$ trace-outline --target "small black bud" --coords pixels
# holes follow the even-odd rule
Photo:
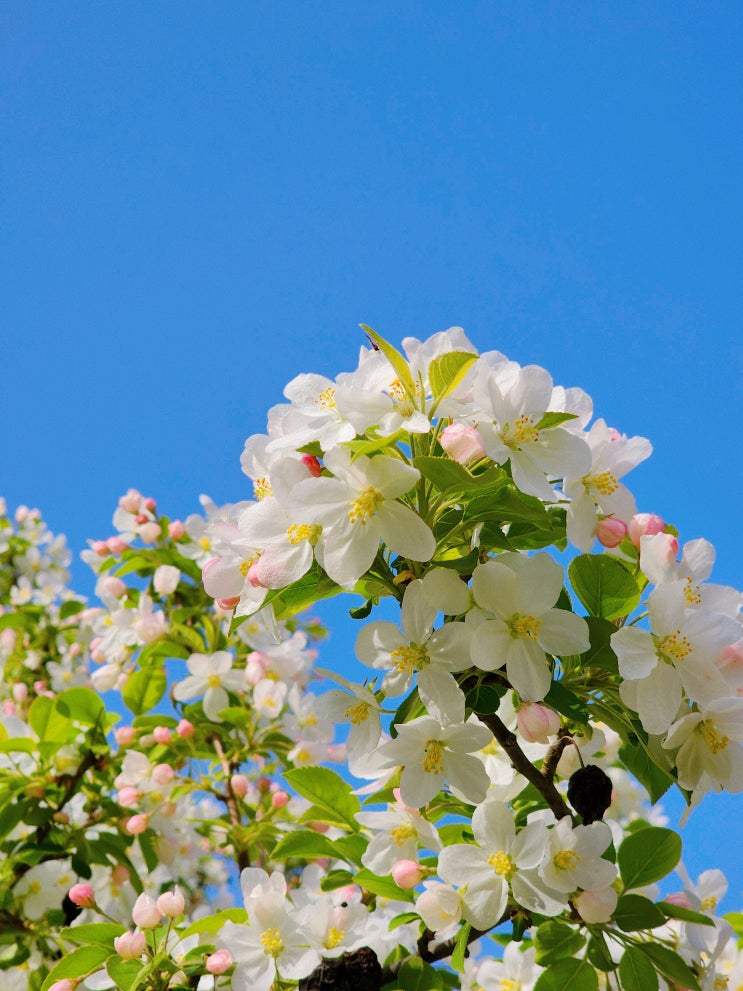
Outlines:
[[[568,799],[575,810],[582,818],[584,824],[588,825],[603,818],[604,813],[611,803],[613,783],[606,773],[596,765],[587,765],[578,770],[570,777],[568,785]]]

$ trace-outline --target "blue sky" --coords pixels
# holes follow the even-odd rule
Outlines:
[[[641,509],[660,513],[688,539],[705,535],[718,547],[717,581],[741,585],[740,448],[743,159],[741,127],[743,8],[735,3],[448,3],[198,4],[193,2],[52,4],[25,0],[0,6],[0,268],[3,284],[0,323],[1,494],[10,502],[37,505],[77,551],[88,537],[106,536],[116,499],[131,484],[154,496],[170,516],[195,512],[200,491],[223,503],[250,496],[238,459],[246,436],[261,431],[286,382],[302,370],[334,375],[354,366],[364,321],[393,341],[461,324],[481,351],[496,348],[522,363],[540,363],[563,385],[580,385],[594,397],[596,413],[625,433],[649,436],[656,453],[629,478]],[[740,800],[719,800],[694,814],[686,840],[691,870],[720,865],[736,876],[729,909],[742,900],[743,870],[734,864]],[[349,634],[339,629],[324,661],[330,666],[348,648]],[[76,585],[91,588],[82,565],[75,566]],[[343,623],[343,607],[331,612],[333,624]]]

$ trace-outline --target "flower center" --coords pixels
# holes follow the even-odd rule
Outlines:
[[[209,538],[205,536],[203,536],[198,539],[198,543],[202,550],[207,551],[211,550],[211,544]]]
[[[688,639],[682,635],[680,630],[678,630],[659,641],[657,651],[659,658],[669,663],[681,661],[691,652],[692,647]]]
[[[250,558],[242,561],[238,567],[238,569],[243,578],[247,578],[248,573],[260,556],[258,553]]]
[[[515,866],[511,857],[506,852],[501,850],[489,856],[487,862],[494,870],[497,875],[509,878],[515,871]]]
[[[417,833],[409,822],[393,828],[389,833],[397,846],[402,846],[407,841],[417,837]]]
[[[320,409],[328,411],[336,409],[335,394],[336,391],[334,387],[328,387],[322,391],[315,400],[315,403]]]
[[[355,501],[351,502],[348,512],[348,516],[351,523],[360,523],[364,526],[368,519],[375,514],[382,504],[384,500],[383,495],[372,487],[369,487],[362,492]]]
[[[396,378],[390,385],[388,388],[388,393],[395,401],[400,402],[406,399],[407,394],[405,388],[399,378]]]
[[[213,673],[208,676],[207,682],[209,688],[215,688],[220,687],[220,678],[218,674]]]
[[[428,665],[430,661],[425,648],[415,644],[411,644],[408,646],[401,647],[391,652],[391,658],[395,669],[399,672],[411,673]]]
[[[729,742],[729,738],[719,732],[712,722],[708,720],[703,720],[698,725],[697,730],[713,755],[717,754],[728,746]]]
[[[562,850],[553,856],[553,865],[559,870],[571,870],[575,868],[580,859],[579,855],[573,850]]]
[[[259,501],[271,496],[273,492],[269,478],[265,476],[262,476],[255,479],[253,485],[255,498]]]
[[[539,432],[536,427],[534,419],[523,414],[514,421],[513,425],[507,423],[501,433],[501,437],[505,445],[514,450],[518,450],[524,444],[534,443],[538,440]]]
[[[600,473],[587,476],[583,479],[584,484],[588,489],[596,492],[597,494],[605,496],[613,494],[619,487],[619,483],[614,475],[611,471],[607,470]]]
[[[360,701],[355,705],[347,709],[344,713],[344,717],[354,725],[359,725],[363,723],[367,720],[370,706],[366,701]]]
[[[425,773],[441,774],[444,772],[443,747],[442,740],[431,739],[426,742],[424,751],[423,768]]]
[[[717,974],[715,978],[713,986],[713,991],[726,991],[729,987],[729,980],[727,976]]]
[[[289,542],[294,545],[298,544],[305,540],[309,541],[310,544],[315,545],[322,530],[321,525],[317,524],[307,525],[309,524],[293,524],[286,532]]]
[[[277,958],[283,950],[283,943],[277,928],[272,927],[261,933],[261,944],[263,945],[265,954]]]
[[[687,606],[691,607],[701,604],[701,587],[697,584],[692,584],[692,580],[691,577],[687,577],[684,589],[684,596]]]
[[[710,912],[714,913],[716,909],[717,902],[717,898],[713,896],[710,896],[702,900],[701,905],[701,910],[704,912]]]
[[[505,621],[512,637],[517,639],[522,638],[533,640],[537,640],[541,624],[541,620],[531,615],[525,615],[515,614]]]
[[[498,987],[498,991],[519,991],[522,987],[521,981],[517,981],[509,978],[501,978]]]
[[[345,935],[345,931],[334,927],[332,927],[328,930],[324,945],[327,949],[332,949],[338,946],[342,941]]]

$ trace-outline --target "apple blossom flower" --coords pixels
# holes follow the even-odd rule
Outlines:
[[[176,589],[180,580],[181,574],[180,569],[174,566],[168,565],[160,565],[155,571],[153,577],[153,586],[156,592],[160,595],[168,595],[173,593]]]
[[[72,903],[80,907],[92,907],[95,903],[95,899],[93,890],[90,884],[84,883],[79,883],[72,886],[67,894]]]
[[[398,802],[393,805],[389,805],[386,811],[361,812],[356,814],[357,821],[368,828],[376,831],[362,857],[362,864],[380,876],[389,875],[397,862],[417,862],[419,848],[427,849],[434,852],[439,852],[443,846],[435,826],[427,821],[416,809],[410,808]]]
[[[463,908],[460,893],[449,885],[436,881],[425,881],[424,890],[417,898],[415,904],[415,909],[429,930],[434,933],[439,940],[447,939],[457,931],[458,925],[462,917]]]
[[[699,710],[684,716],[672,724],[663,743],[664,749],[673,750],[678,748],[675,758],[679,783],[682,787],[692,790],[699,788],[719,790],[723,788],[732,793],[743,792],[743,748],[739,744],[743,743],[743,697],[713,699]]]
[[[190,674],[182,681],[176,684],[173,689],[173,697],[178,701],[185,701],[203,694],[203,709],[208,718],[214,722],[220,722],[218,713],[229,706],[228,690],[232,692],[238,692],[246,687],[244,671],[232,670],[233,656],[227,651],[219,651],[210,655],[192,654],[187,663]]]
[[[569,894],[580,888],[589,891],[599,891],[611,885],[617,875],[616,865],[601,857],[612,842],[611,831],[606,823],[598,821],[587,826],[583,825],[573,826],[569,817],[561,818],[548,834],[548,846],[539,869],[540,876],[551,889]]]
[[[476,567],[472,582],[473,594],[478,605],[492,613],[494,618],[485,621],[475,629],[472,640],[471,653],[474,664],[481,669],[491,671],[505,665],[509,681],[525,701],[540,701],[547,694],[552,680],[550,667],[545,652],[558,655],[583,653],[590,646],[586,621],[568,610],[553,608],[562,590],[563,572],[559,564],[544,552],[531,557],[510,552]]]

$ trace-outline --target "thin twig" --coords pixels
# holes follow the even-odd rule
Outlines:
[[[242,824],[242,819],[234,792],[232,788],[231,779],[234,768],[226,756],[219,737],[215,735],[212,739],[213,746],[221,764],[225,778],[225,794],[222,799],[226,804],[233,829],[233,842],[237,864],[240,872],[251,865],[248,851],[239,842],[237,833]]]

